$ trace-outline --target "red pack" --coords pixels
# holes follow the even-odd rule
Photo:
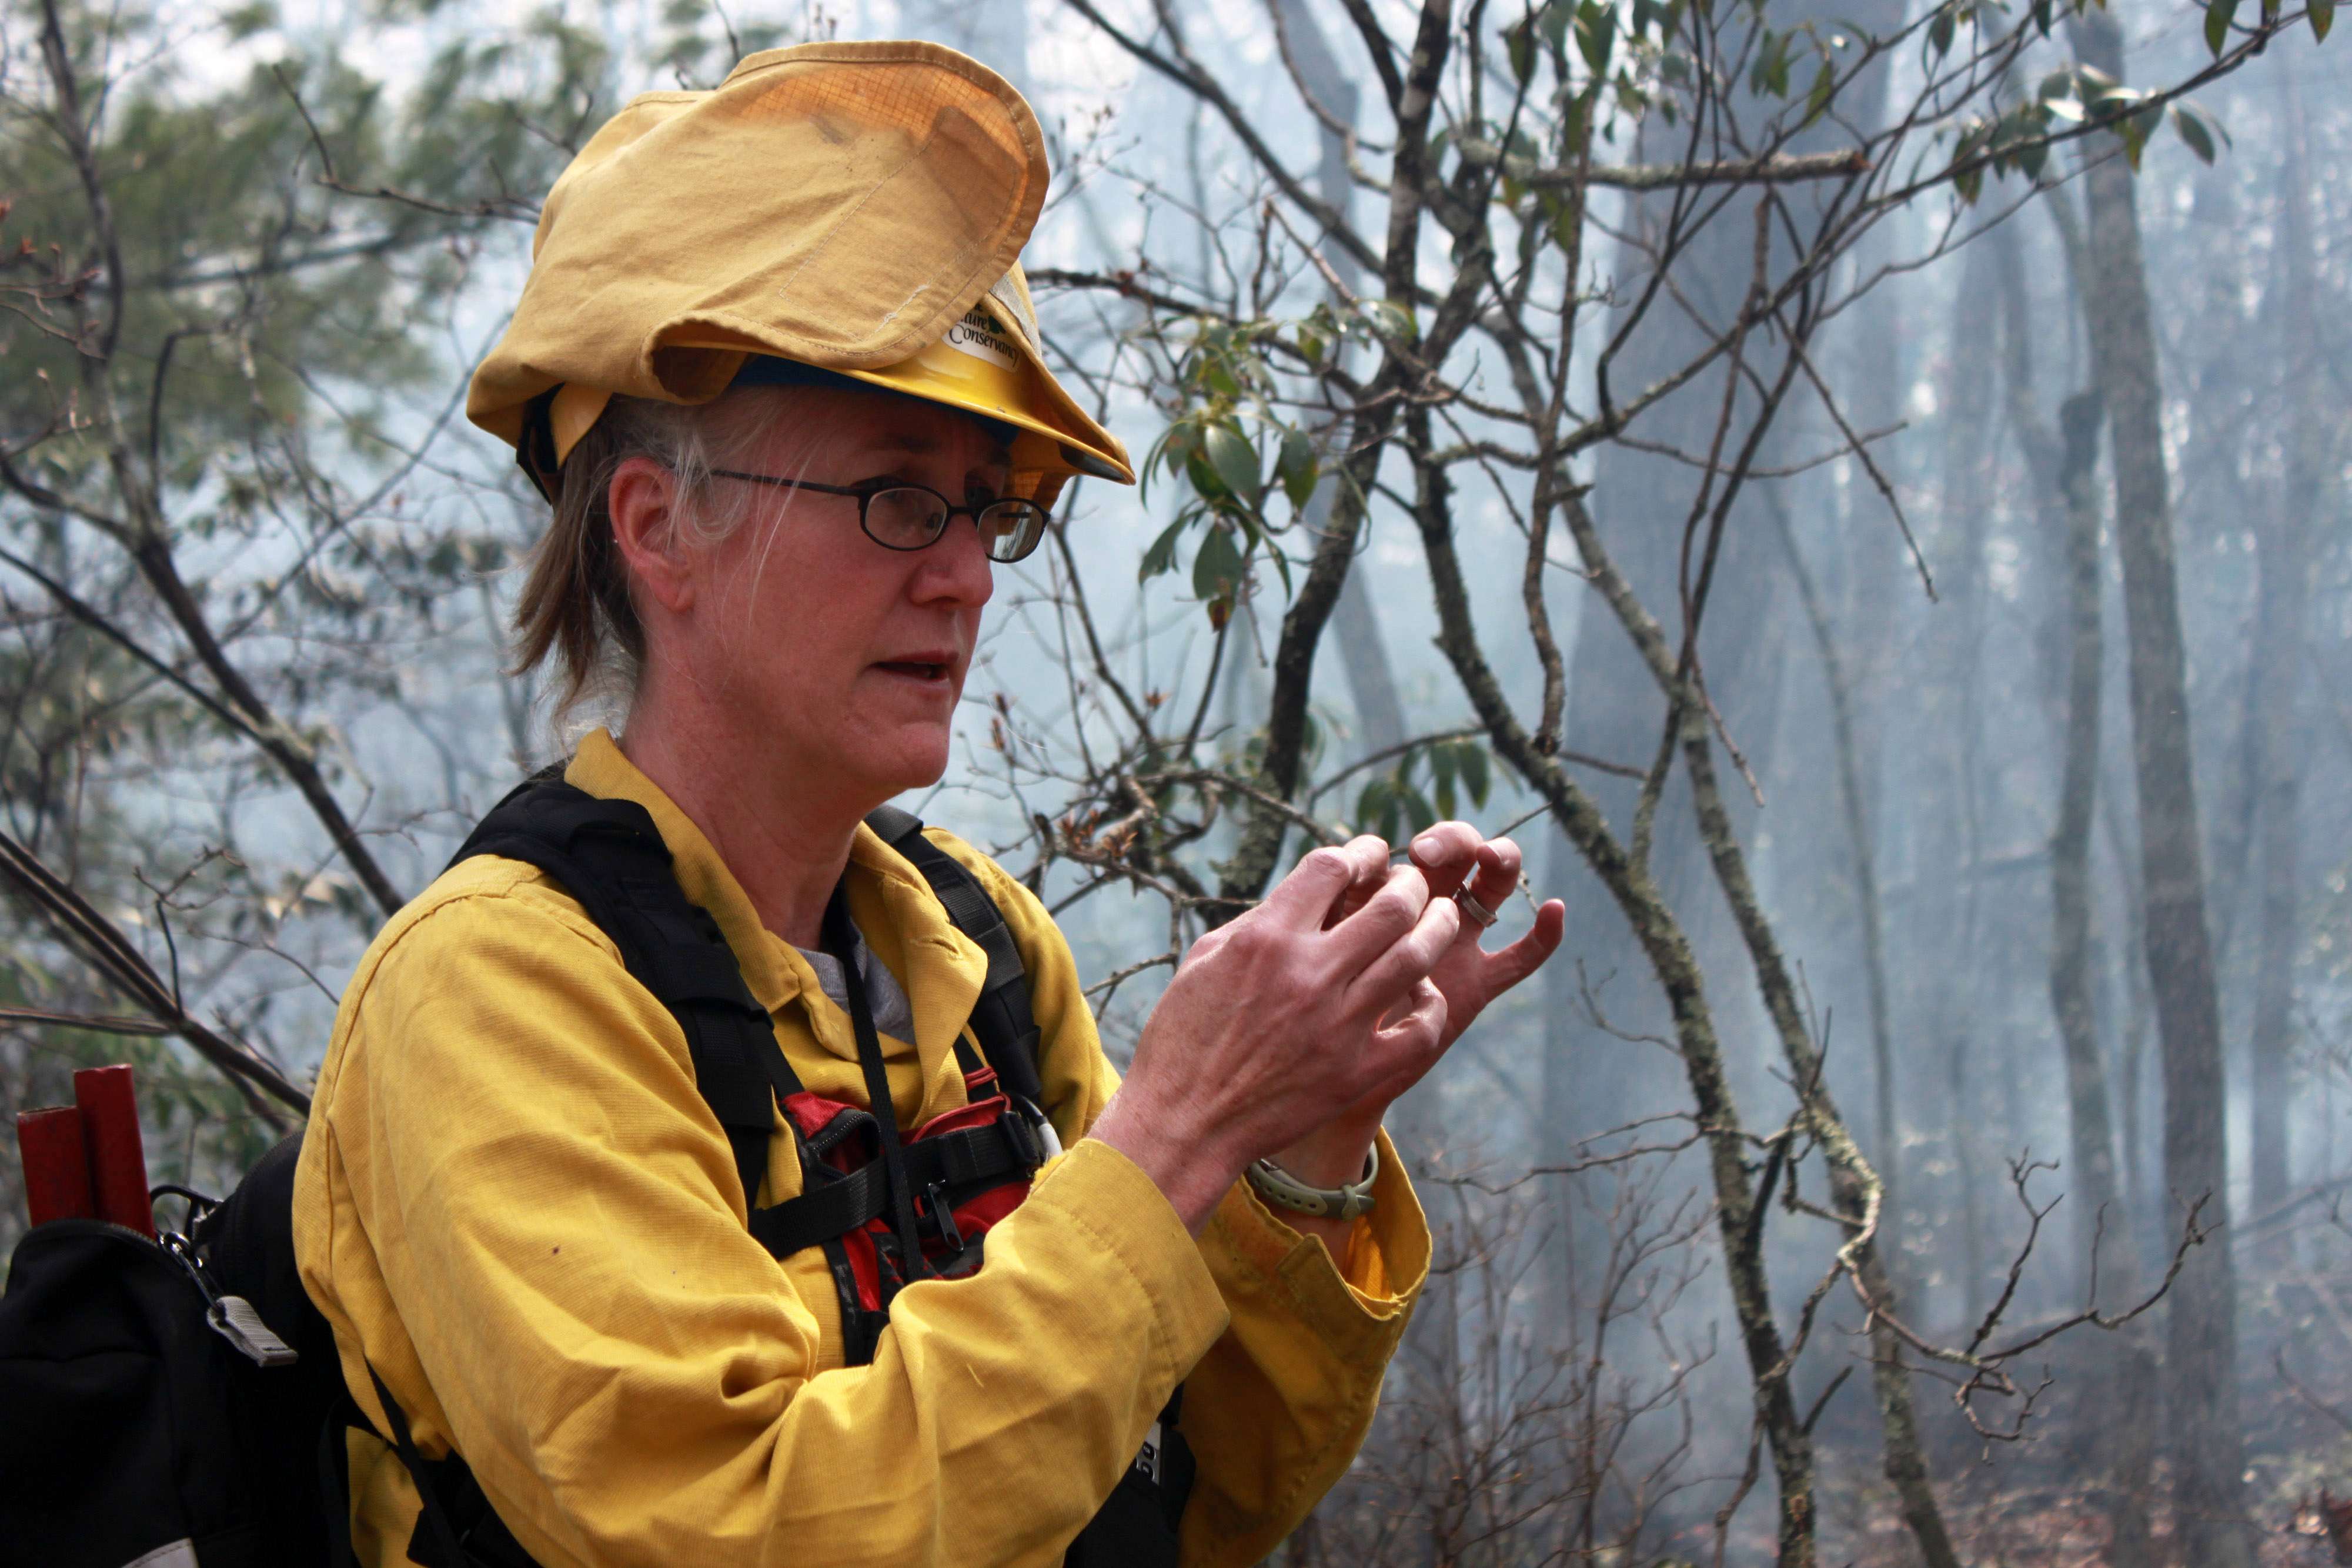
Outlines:
[[[895,1293],[913,1278],[965,1278],[982,1266],[986,1232],[1020,1207],[1036,1168],[1058,1148],[1050,1126],[1032,1107],[999,1089],[993,1070],[982,1065],[967,1070],[968,1103],[930,1119],[902,1139],[902,1155],[922,1259],[914,1268],[905,1257],[881,1155],[881,1127],[871,1111],[802,1090],[781,1102],[797,1134],[803,1184],[802,1197],[754,1217],[793,1215],[807,1223],[806,1244],[823,1247],[832,1265],[850,1364],[868,1359]],[[762,1240],[793,1251],[793,1235],[763,1236]]]

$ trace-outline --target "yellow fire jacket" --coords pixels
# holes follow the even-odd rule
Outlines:
[[[1051,1564],[1108,1493],[1177,1381],[1200,1474],[1181,1531],[1186,1564],[1249,1564],[1266,1553],[1343,1472],[1360,1442],[1430,1253],[1424,1218],[1384,1143],[1375,1211],[1358,1222],[1344,1280],[1319,1241],[1300,1237],[1237,1185],[1198,1242],[1132,1162],[1083,1134],[1115,1088],[1068,947],[1035,897],[967,844],[932,833],[991,889],[1030,968],[1047,1107],[1070,1152],[1041,1171],[1024,1207],[989,1233],[985,1267],[968,1281],[917,1282],[898,1296],[872,1365],[845,1367],[835,1291],[818,1249],[778,1263],[750,1236],[730,1145],[696,1088],[683,1033],[572,898],[528,865],[484,856],[453,868],[392,921],[364,956],[343,997],[299,1168],[293,1224],[304,1284],[334,1327],[347,1383],[379,1430],[387,1430],[365,1364],[382,1374],[429,1458],[457,1449],[525,1548],[547,1568]],[[589,793],[643,803],[670,847],[687,895],[714,914],[796,1073],[819,1095],[866,1103],[852,1028],[797,950],[770,933],[701,832],[599,732],[586,739],[566,777]],[[952,1049],[987,967],[908,862],[861,827],[847,875],[854,918],[912,1000],[914,1040],[883,1040],[897,1116],[908,1127],[965,1102]],[[419,1507],[404,1469],[383,1443],[352,1435],[354,1539],[363,1563],[401,1565]],[[764,1201],[795,1196],[800,1170],[780,1114]]]

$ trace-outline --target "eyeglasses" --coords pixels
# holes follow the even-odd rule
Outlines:
[[[924,486],[902,485],[854,488],[739,471],[711,469],[714,476],[857,499],[861,530],[876,543],[896,551],[916,551],[935,544],[956,517],[973,518],[989,559],[998,563],[1014,563],[1029,556],[1041,541],[1047,521],[1046,512],[1034,502],[1017,498],[1002,499],[976,507],[955,507],[943,495]]]

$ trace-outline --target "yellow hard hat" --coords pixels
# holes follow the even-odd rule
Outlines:
[[[510,325],[469,386],[468,419],[515,445],[522,467],[551,498],[561,465],[615,393],[688,404],[712,401],[733,383],[835,377],[962,410],[1011,427],[1012,493],[1050,506],[1065,480],[1079,473],[1133,483],[1125,447],[1068,396],[1048,371],[1018,254],[1041,212],[1048,176],[1042,133],[1028,105],[1003,78],[954,50],[921,42],[810,44],[747,57],[715,90],[643,94],[591,138],[550,193],[535,235],[532,270]],[[762,358],[811,369],[817,376],[763,374]]]

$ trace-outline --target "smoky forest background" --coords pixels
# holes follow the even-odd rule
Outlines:
[[[949,779],[908,805],[989,849],[1055,911],[1121,1057],[1174,961],[1316,843],[1461,815],[1528,848],[1527,899],[1567,900],[1567,944],[1391,1114],[1437,1236],[1437,1262],[1360,1462],[1274,1560],[1287,1564],[2277,1564],[2351,1562],[2352,1296],[2352,72],[2319,0],[873,0],[869,3],[0,0],[0,1109],[63,1102],[77,1065],[137,1064],[154,1177],[216,1191],[300,1117],[343,981],[379,923],[433,878],[479,812],[577,734],[506,661],[504,619],[544,513],[501,446],[462,421],[462,384],[518,291],[540,199],[575,146],[635,91],[714,84],[743,53],[808,39],[923,36],[975,54],[1031,96],[1057,174],[1027,262],[1056,368],[1145,460],[1142,488],[1073,486],[1045,550],[1000,575]],[[0,1249],[25,1223],[11,1133],[0,1123]]]

